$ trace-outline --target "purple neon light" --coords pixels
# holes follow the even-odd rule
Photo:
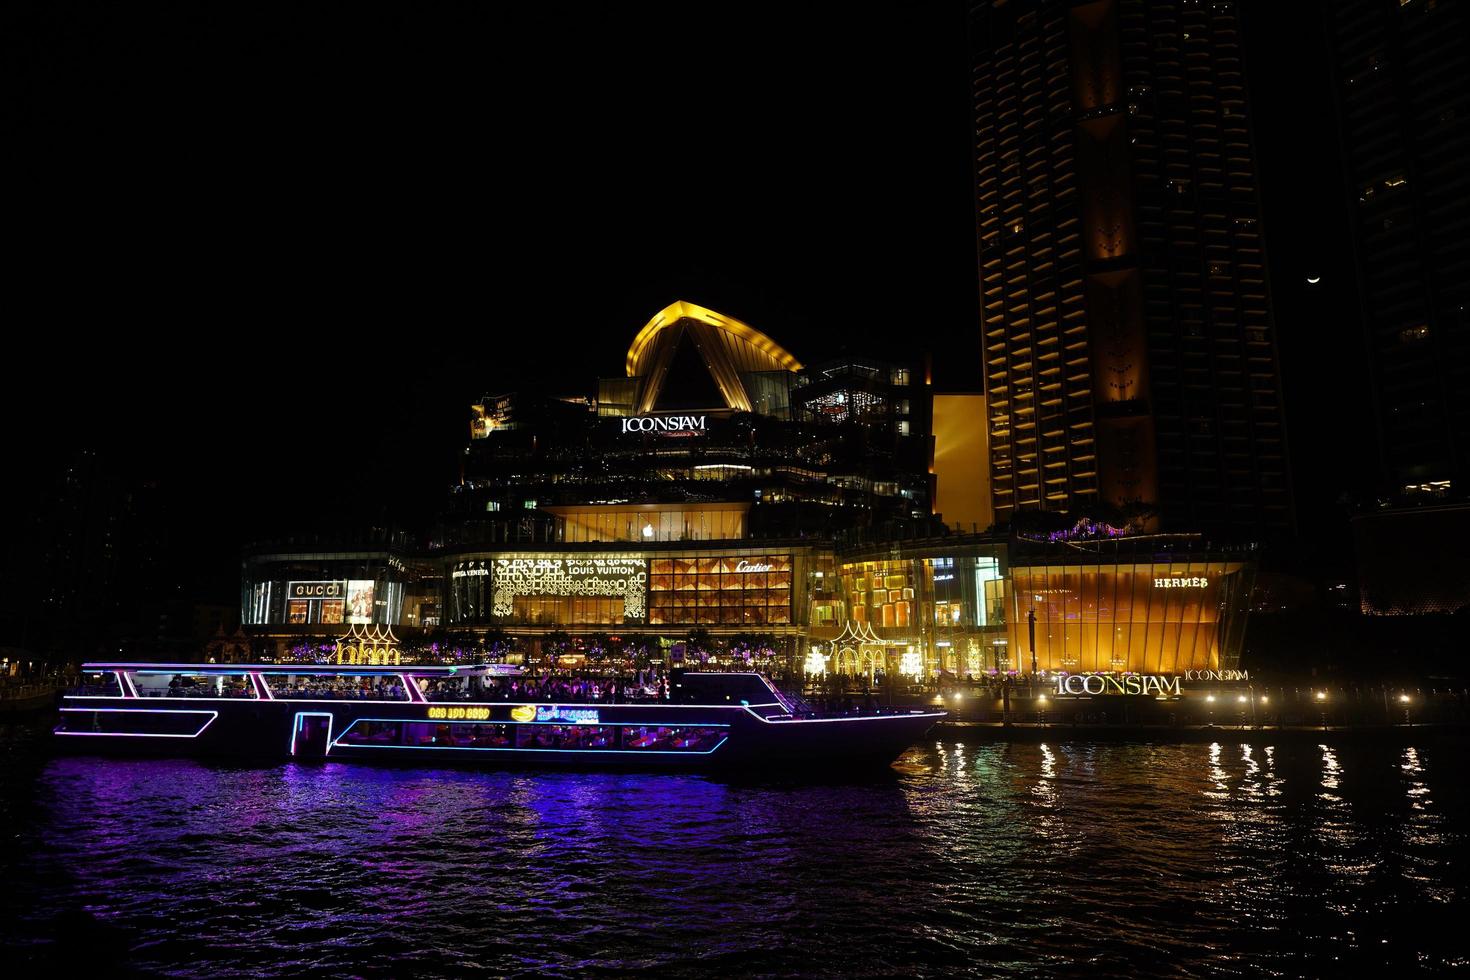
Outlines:
[[[663,749],[566,749],[505,747],[484,747],[437,745],[433,746],[385,745],[354,745],[340,742],[359,722],[402,722],[413,723],[415,719],[391,719],[357,718],[342,732],[337,741],[329,741],[329,746],[338,745],[344,750],[359,749],[410,749],[465,752],[510,752],[526,754],[556,753],[561,754],[587,754],[599,756],[616,755],[634,755],[638,756],[659,755],[694,756],[712,754],[725,745],[729,738],[728,734],[723,735],[717,743],[709,749],[696,751]],[[676,723],[685,727],[714,728],[730,728],[727,724],[709,723]],[[462,722],[466,725],[508,724],[497,722]],[[606,726],[627,726],[626,722],[602,723]],[[546,722],[516,723],[517,724],[549,725],[558,723]]]
[[[118,678],[124,697],[138,698],[139,696],[136,689],[131,680],[124,671],[113,671]]]
[[[289,664],[221,664],[133,662],[117,662],[98,661],[82,663],[82,669],[100,671],[135,670],[159,673],[194,672],[246,673],[255,672],[294,674],[364,674],[394,676],[395,672],[386,666],[314,665]],[[463,668],[456,666],[423,665],[412,668],[418,673],[428,676],[454,676]],[[469,668],[496,666],[492,664],[464,665]]]

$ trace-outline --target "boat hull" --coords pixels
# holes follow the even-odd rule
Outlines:
[[[105,754],[316,759],[420,764],[700,770],[880,766],[889,764],[943,717],[943,713],[917,712],[818,718],[790,718],[778,706],[642,704],[621,705],[403,702],[163,698],[68,697],[64,702],[55,740],[63,750]]]

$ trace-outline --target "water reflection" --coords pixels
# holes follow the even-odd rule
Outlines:
[[[1084,962],[1095,975],[1312,975],[1446,969],[1462,960],[1458,934],[1470,868],[1460,746],[1375,750],[1319,745],[1099,745],[1050,740],[1037,746],[935,742],[910,750],[896,772],[863,779],[720,779],[678,776],[375,769],[343,764],[248,769],[173,762],[46,761],[10,790],[36,802],[14,829],[21,847],[1,869],[16,913],[7,919],[21,966],[67,975],[71,956],[111,950],[103,967],[192,976],[302,972],[443,976],[467,973],[894,974],[926,970],[992,976],[1052,976]],[[76,930],[108,942],[57,943]]]

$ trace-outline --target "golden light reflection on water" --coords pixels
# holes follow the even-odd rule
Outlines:
[[[1218,742],[1210,743],[1208,756],[1209,760],[1208,775],[1212,788],[1203,794],[1208,798],[1216,800],[1228,800],[1230,795],[1227,773],[1221,765],[1222,746]]]
[[[1404,750],[1403,761],[1400,768],[1405,775],[1407,786],[1406,791],[1410,801],[1411,809],[1422,812],[1430,806],[1431,802],[1428,786],[1422,781],[1424,769],[1417,749],[1410,747]]]
[[[1324,790],[1337,790],[1340,785],[1340,776],[1342,768],[1335,751],[1327,745],[1320,745],[1323,761],[1323,767],[1322,786]],[[1334,793],[1324,793],[1322,798],[1336,801],[1341,799]]]

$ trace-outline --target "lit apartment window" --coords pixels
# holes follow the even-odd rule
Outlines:
[[[488,512],[495,512],[501,510],[501,502],[496,500],[490,500],[486,502],[485,509]]]
[[[533,510],[537,508],[538,501],[534,499],[527,499],[523,501],[523,507],[528,510]]]

